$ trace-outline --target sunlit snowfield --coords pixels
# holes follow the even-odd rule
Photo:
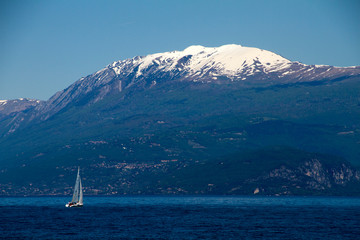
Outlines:
[[[0,239],[117,239],[121,238],[160,239],[212,239],[216,238],[227,239],[356,239],[360,234],[360,198],[316,197],[241,197],[237,196],[181,197],[140,196],[136,197],[84,197],[84,208],[65,208],[64,204],[69,201],[70,197],[50,197],[0,198]]]

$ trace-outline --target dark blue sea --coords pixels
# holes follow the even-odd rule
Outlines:
[[[123,197],[84,197],[84,208],[65,208],[64,205],[69,201],[69,197],[48,197],[0,198],[0,239],[352,239],[360,239],[360,198],[320,197],[254,197],[232,196],[169,197],[149,196]]]

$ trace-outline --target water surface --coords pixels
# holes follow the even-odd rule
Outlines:
[[[125,197],[84,197],[84,208],[64,208],[70,197],[46,197],[0,198],[0,239],[357,239],[360,234],[360,198],[322,197],[245,197],[241,196],[177,197],[143,196]]]

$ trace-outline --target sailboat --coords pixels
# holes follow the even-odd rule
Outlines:
[[[82,207],[83,205],[83,193],[81,180],[80,175],[80,169],[78,166],[78,171],[75,185],[74,190],[73,196],[71,202],[68,203],[64,206],[69,207]]]

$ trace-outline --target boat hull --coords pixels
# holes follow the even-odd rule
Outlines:
[[[70,203],[72,202],[68,203],[64,206],[67,207],[71,207],[69,208],[74,207],[83,207],[83,204],[79,203]]]

